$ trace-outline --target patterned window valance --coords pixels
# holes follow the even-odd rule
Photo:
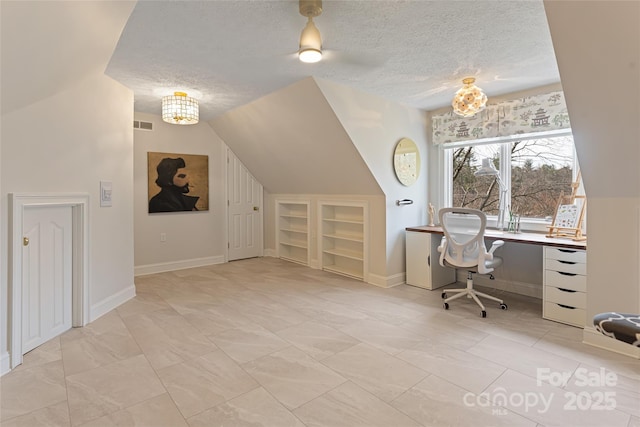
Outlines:
[[[563,92],[558,91],[551,93],[526,97],[491,105],[487,105],[486,109],[472,117],[461,117],[452,112],[432,116],[433,144],[471,140],[476,140],[551,131],[570,128],[569,118]]]

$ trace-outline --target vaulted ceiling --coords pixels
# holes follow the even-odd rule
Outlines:
[[[503,94],[559,82],[559,76],[542,1],[416,1],[396,0],[366,1],[324,1],[322,14],[314,20],[323,37],[324,60],[318,63],[305,64],[298,61],[296,53],[300,35],[307,19],[299,14],[298,0],[258,0],[254,1],[141,1],[137,3],[127,23],[106,71],[111,76],[134,91],[136,111],[160,115],[160,98],[179,89],[200,100],[201,120],[208,120],[310,76],[349,86],[398,103],[426,110],[447,106],[465,76],[476,76],[478,85],[490,96]]]

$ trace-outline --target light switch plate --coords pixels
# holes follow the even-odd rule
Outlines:
[[[112,207],[112,181],[100,181],[100,207]]]

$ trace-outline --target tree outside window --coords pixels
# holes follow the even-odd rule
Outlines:
[[[573,138],[568,136],[484,145],[471,145],[452,148],[453,168],[453,187],[452,202],[454,207],[468,207],[481,210],[489,215],[497,215],[499,207],[500,187],[495,177],[477,177],[473,174],[479,169],[483,158],[490,158],[498,171],[502,164],[511,169],[510,199],[506,203],[508,210],[525,218],[551,219],[561,192],[570,195],[572,179],[574,158]],[[508,144],[510,155],[502,158],[500,149],[503,144]]]

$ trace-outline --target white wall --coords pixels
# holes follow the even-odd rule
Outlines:
[[[545,7],[557,58],[588,201],[589,222],[588,226],[587,275],[587,325],[595,313],[612,311],[640,313],[640,281],[638,268],[640,259],[640,170],[637,163],[640,158],[640,128],[638,124],[640,111],[640,3],[623,1],[594,2],[586,1],[569,2],[545,1]]]
[[[90,231],[89,265],[90,321],[121,302],[111,299],[116,295],[134,295],[133,274],[133,129],[133,93],[108,77],[98,75],[86,79],[65,91],[2,116],[1,138],[2,144],[1,172],[2,224],[2,242],[6,242],[9,229],[7,202],[9,192],[67,192],[86,193],[90,195],[89,217]],[[2,353],[7,351],[8,318],[7,313],[7,297],[8,281],[7,270],[8,254],[2,253],[2,325],[0,347]],[[99,207],[99,184],[101,180],[113,181],[113,207]],[[4,243],[3,250],[9,249]]]
[[[163,122],[160,116],[140,113],[135,113],[135,119],[153,123],[153,131],[135,130],[134,135],[134,207],[135,257],[136,275],[216,263],[225,262],[227,240],[226,231],[226,165],[227,147],[207,123],[201,122],[195,125],[174,125]],[[147,155],[149,151],[154,152],[207,155],[209,159],[209,211],[165,213],[148,214]],[[166,242],[160,242],[160,233],[166,233]]]
[[[427,148],[427,116],[424,111],[408,107],[344,86],[324,80],[316,79],[317,83],[344,128],[385,194],[386,198],[386,252],[387,278],[395,277],[400,284],[404,279],[405,265],[405,228],[409,226],[424,225],[427,220],[428,169],[429,155]],[[401,184],[396,177],[393,166],[393,156],[396,143],[403,137],[408,137],[416,143],[420,153],[422,165],[418,181],[414,185],[407,187]],[[414,201],[413,205],[397,206],[396,200],[409,199]]]

